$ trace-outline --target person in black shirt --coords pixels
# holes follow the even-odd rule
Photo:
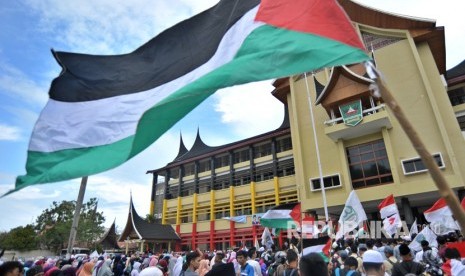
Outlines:
[[[392,269],[392,276],[403,276],[409,273],[414,273],[412,274],[418,275],[424,272],[424,268],[423,267],[420,263],[413,261],[412,254],[411,256],[410,248],[405,244],[401,244],[399,247],[399,252],[402,260],[403,261],[399,263],[395,263]]]

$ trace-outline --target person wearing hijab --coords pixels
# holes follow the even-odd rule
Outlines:
[[[168,273],[170,276],[173,275],[173,270],[177,260],[177,257],[175,256],[171,256],[170,260],[169,261],[168,269]]]
[[[157,266],[158,262],[158,257],[156,256],[152,256],[149,263],[149,267],[156,266]]]
[[[92,271],[94,267],[94,263],[92,262],[85,262],[82,266],[82,268],[77,275],[78,276],[92,276]]]
[[[182,270],[183,265],[184,261],[183,257],[181,256],[179,256],[176,261],[176,263],[173,269],[173,275],[171,276],[179,276]]]
[[[238,273],[240,273],[241,269],[239,263],[237,262],[236,253],[237,252],[233,251],[230,253],[230,257],[229,257],[227,262],[229,263],[233,263],[235,272]]]
[[[108,259],[103,261],[102,265],[98,271],[96,276],[112,276],[113,274],[110,267],[112,260],[110,259]]]
[[[133,268],[131,272],[131,276],[139,276],[140,271],[141,263],[137,261],[135,261],[133,265]]]
[[[198,272],[199,276],[203,276],[207,273],[209,272],[210,268],[209,264],[209,260],[207,259],[202,259],[200,262],[199,268],[197,270],[197,274]]]

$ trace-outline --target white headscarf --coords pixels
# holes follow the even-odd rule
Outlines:
[[[183,262],[183,258],[181,255],[176,261],[176,263],[173,269],[173,275],[171,276],[179,276],[182,270]]]

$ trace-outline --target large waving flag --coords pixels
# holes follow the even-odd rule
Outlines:
[[[261,217],[260,222],[261,226],[266,227],[280,229],[289,229],[296,228],[300,225],[301,219],[301,203],[291,203],[289,204],[285,204],[277,206],[269,210]]]
[[[239,84],[288,76],[325,67],[357,63],[369,59],[360,40],[349,19],[335,0],[265,0],[261,2],[257,0],[221,0],[217,5],[168,29],[129,54],[109,56],[57,52],[53,53],[57,61],[62,67],[62,73],[52,82],[49,93],[50,98],[35,125],[29,146],[26,167],[27,175],[17,177],[15,191],[33,184],[54,182],[76,178],[102,172],[118,166],[148,147],[177,122],[218,89]]]
[[[430,227],[435,233],[439,235],[443,235],[456,230],[460,230],[457,224],[453,218],[452,213],[446,202],[443,198],[441,198],[433,204],[433,206],[424,212],[425,219],[430,223]]]
[[[348,233],[358,227],[363,221],[367,220],[367,216],[355,191],[353,190],[350,194],[345,204],[345,206],[342,212],[339,220],[338,231],[336,234],[336,239],[340,238],[347,233]]]
[[[431,248],[432,247],[437,247],[437,235],[428,227],[430,226],[425,226],[417,235],[413,241],[409,244],[409,248],[410,248],[416,252],[422,250],[421,243],[422,240],[427,240]]]
[[[378,206],[380,213],[381,217],[383,220],[383,228],[387,234],[391,236],[397,233],[397,228],[402,226],[401,218],[395,201],[393,195],[391,194],[381,202]]]
[[[306,255],[312,253],[321,253],[328,259],[329,254],[330,252],[332,239],[328,236],[322,236],[322,237],[311,239],[302,239],[302,246],[303,248],[302,255]]]

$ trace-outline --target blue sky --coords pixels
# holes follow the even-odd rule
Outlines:
[[[13,188],[15,177],[25,173],[24,169],[29,138],[34,124],[48,97],[47,93],[51,80],[58,75],[60,69],[51,54],[50,49],[93,54],[120,54],[130,52],[166,28],[215,4],[218,0],[156,0],[135,0],[131,1],[115,0],[85,0],[75,1],[47,0],[4,1],[0,8],[0,116],[0,195]],[[172,160],[177,153],[180,132],[188,148],[192,145],[198,127],[204,141],[208,144],[214,146],[239,140],[272,130],[280,125],[283,115],[283,105],[270,95],[272,80],[235,87],[219,91],[193,111],[145,151],[128,162],[115,169],[89,177],[85,199],[99,197],[99,208],[107,218],[106,227],[115,219],[117,226],[121,231],[127,217],[129,194],[132,190],[138,214],[145,215],[149,210],[151,176],[144,173],[148,170],[161,167]],[[437,20],[437,26],[446,26],[447,69],[451,68],[465,59],[465,24],[457,8],[458,1],[447,1],[447,5],[441,6],[442,2],[429,0],[392,0],[388,1],[364,0],[358,2],[392,12]],[[36,217],[54,201],[76,200],[80,179],[57,183],[32,186],[0,199],[0,231],[6,231],[12,228],[34,222]]]

